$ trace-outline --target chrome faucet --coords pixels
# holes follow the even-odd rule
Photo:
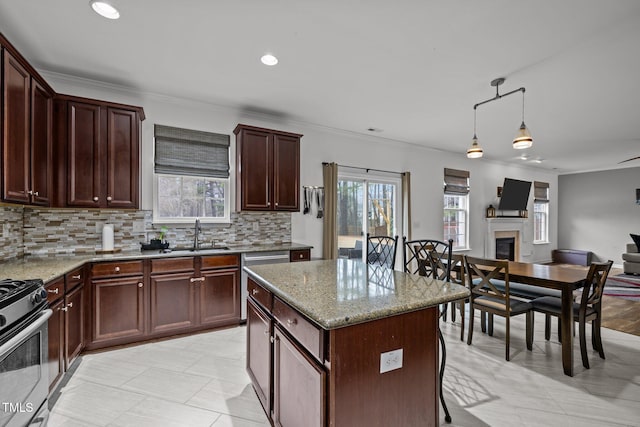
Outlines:
[[[202,230],[201,228],[200,221],[197,217],[195,221],[194,237],[194,241],[193,248],[196,250],[200,249],[199,248],[199,235]]]

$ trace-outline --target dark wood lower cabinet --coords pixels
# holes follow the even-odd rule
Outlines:
[[[212,325],[233,322],[239,322],[240,314],[239,284],[238,275],[238,268],[233,269],[211,270],[203,270],[200,275],[205,280],[199,283],[199,313],[200,317],[199,322],[202,325]]]
[[[268,314],[256,305],[250,297],[247,302],[247,371],[253,383],[257,395],[266,413],[271,415],[271,377],[272,355],[272,345],[271,341],[272,331],[272,322]]]
[[[155,333],[188,329],[192,327],[196,324],[195,308],[195,295],[193,278],[195,274],[192,272],[163,274],[151,277],[150,282],[151,289],[150,318],[150,333]]]
[[[116,340],[124,338],[134,338],[143,336],[145,332],[144,323],[145,297],[143,276],[136,276],[132,277],[92,280],[93,296],[93,302],[92,343],[97,343]]]
[[[49,306],[53,313],[48,322],[48,358],[49,388],[51,390],[62,376],[65,370],[64,355],[64,333],[65,329],[64,316],[62,309],[64,305],[64,299],[61,298]]]
[[[65,297],[65,303],[62,309],[65,313],[65,370],[68,369],[75,359],[84,348],[84,343],[85,331],[84,327],[85,297],[84,284],[80,284],[74,289],[68,292]]]
[[[273,368],[273,421],[275,426],[290,426],[321,427],[325,426],[325,410],[326,398],[325,394],[326,374],[322,366],[310,357],[281,331],[277,325],[274,329]]]

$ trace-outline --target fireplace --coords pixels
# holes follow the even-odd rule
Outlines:
[[[515,237],[505,237],[501,238],[495,238],[495,259],[504,259],[512,261],[515,261],[515,244],[516,242]]]
[[[484,249],[484,254],[485,258],[494,259],[507,259],[519,262],[530,262],[533,252],[533,248],[532,241],[533,237],[532,228],[529,223],[527,218],[502,218],[486,218],[486,231]],[[497,239],[510,239],[511,244],[507,254],[497,255]]]

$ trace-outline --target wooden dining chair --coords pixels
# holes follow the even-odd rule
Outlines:
[[[398,236],[393,237],[387,236],[371,236],[367,232],[367,255],[366,260],[368,264],[375,265],[382,265],[393,269],[395,266],[397,247]]]
[[[505,355],[506,360],[510,361],[510,317],[522,314],[526,314],[526,345],[528,350],[532,350],[533,332],[533,313],[531,303],[510,296],[509,283],[509,266],[508,261],[504,260],[483,259],[469,256],[465,256],[465,264],[468,277],[467,281],[470,291],[469,330],[467,344],[471,345],[472,341],[474,321],[474,310],[477,309],[483,312],[504,317],[506,322],[505,333],[506,344]],[[505,287],[496,287],[496,282]]]
[[[451,275],[451,281],[466,287],[466,281],[467,277],[465,271],[464,255],[459,254],[452,254]],[[452,323],[456,321],[456,305],[458,306],[460,315],[461,325],[461,330],[460,337],[461,341],[464,341],[465,319],[466,303],[470,302],[468,297],[462,300],[454,301],[450,302],[451,318]],[[446,310],[443,316],[443,320],[447,321]]]
[[[431,239],[415,240],[407,240],[406,236],[403,236],[403,264],[405,272],[433,278],[445,281],[451,281],[452,253],[452,249],[453,239],[446,242]],[[445,415],[445,422],[451,422],[451,417],[444,399],[443,390],[442,386],[446,364],[446,347],[443,335],[438,324],[438,335],[441,347],[442,358],[441,356],[439,379],[439,391],[440,399]],[[440,311],[440,319],[446,312],[447,306],[445,303]]]
[[[591,321],[592,329],[592,348],[599,352],[600,358],[605,359],[601,337],[601,302],[603,290],[613,261],[597,262],[591,263],[580,298],[580,302],[573,302],[573,320],[579,323],[579,331],[580,345],[583,365],[586,369],[590,368],[587,355],[585,331],[587,321]],[[558,317],[558,323],[560,323],[561,307],[561,298],[550,296],[545,296],[531,300],[534,311],[546,314],[545,329],[545,339],[549,340],[550,332],[550,316]]]

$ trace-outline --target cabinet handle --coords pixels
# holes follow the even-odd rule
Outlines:
[[[35,196],[39,196],[39,192],[37,191],[36,191],[32,194]]]
[[[115,267],[115,272],[118,273],[120,272],[120,267],[118,266]]]
[[[65,312],[69,311],[68,310],[68,309],[65,305],[65,307],[58,308],[58,310]]]
[[[96,196],[94,196],[93,199],[94,202],[98,202],[99,198]]]
[[[252,291],[252,295],[255,295],[259,293],[259,290],[254,288]]]
[[[142,288],[143,287],[143,283],[141,282],[139,282],[138,285],[139,288]]]
[[[47,292],[54,294],[56,294],[56,296],[59,292],[59,288],[54,288],[56,289],[51,290],[53,289],[48,289]]]
[[[276,208],[278,206],[278,202],[276,202],[275,204]]]
[[[304,256],[303,254],[299,254],[299,258],[301,259],[305,257]]]
[[[74,275],[73,274],[72,279],[76,280],[80,280],[81,279],[81,275]]]
[[[270,342],[273,343],[274,343],[274,338],[272,335],[270,338]]]
[[[288,319],[287,321],[287,325],[291,327],[291,326],[295,326],[297,323],[297,319],[293,318],[295,319]]]
[[[39,192],[31,190],[30,189],[27,193],[32,196],[39,196]]]
[[[73,303],[71,302],[67,304],[67,307],[72,308],[73,307]]]
[[[189,280],[193,283],[194,282],[201,282],[205,281],[205,277],[200,277],[196,278],[192,278]]]
[[[112,202],[112,197],[110,196],[109,196],[105,199],[110,202],[111,200]]]

